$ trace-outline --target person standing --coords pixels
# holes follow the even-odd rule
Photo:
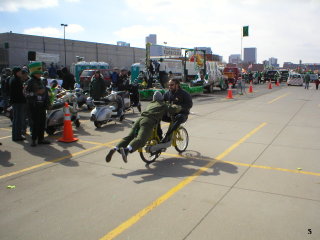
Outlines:
[[[320,81],[319,79],[320,77],[319,75],[318,78],[315,80],[316,90],[318,90]]]
[[[104,80],[101,75],[99,70],[97,70],[91,80],[89,87],[89,91],[90,95],[95,101],[100,100],[104,95],[105,97],[106,89],[106,84]]]
[[[309,73],[307,73],[304,78],[305,84],[305,89],[309,89],[310,77]]]
[[[165,88],[167,80],[166,82],[166,78],[167,78],[166,66],[162,58],[161,57],[159,64],[160,64],[159,67],[159,80],[162,87],[163,88]]]
[[[10,96],[10,103],[12,104],[13,112],[12,133],[12,140],[15,141],[22,141],[26,139],[23,135],[22,135],[25,130],[26,112],[26,99],[23,93],[23,89],[22,70],[20,67],[14,67],[12,71],[13,75],[10,80]]]
[[[67,90],[72,90],[74,89],[75,79],[74,75],[70,73],[67,67],[65,67],[61,70],[62,72],[62,81],[63,79],[62,88],[63,88]]]
[[[111,82],[112,90],[116,91],[118,90],[117,85],[118,87],[119,77],[119,69],[115,67],[113,70],[112,74],[111,75]]]
[[[41,79],[41,75],[43,74],[42,70],[42,66],[41,62],[34,62],[29,65],[30,75],[31,78],[28,81],[26,85],[25,91],[27,102],[31,117],[31,122],[32,126],[31,129],[32,141],[31,146],[36,146],[38,140],[38,144],[50,144],[50,142],[44,139],[44,134],[46,118],[46,109],[48,106],[50,100],[49,99],[48,92]]]
[[[5,113],[7,110],[9,102],[9,83],[11,76],[12,72],[10,68],[6,68],[3,73],[1,77],[1,94],[3,101],[3,112]]]

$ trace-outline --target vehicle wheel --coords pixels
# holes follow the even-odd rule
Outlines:
[[[49,135],[53,135],[55,133],[56,129],[55,127],[50,126],[46,128],[46,133]]]
[[[153,140],[149,140],[143,148],[143,151],[141,152],[139,152],[141,158],[145,163],[149,164],[155,161],[161,154],[161,152],[157,153],[153,155],[149,152],[148,152],[147,148],[148,148],[155,145],[159,143],[156,139],[151,139]]]
[[[80,127],[81,124],[79,119],[76,119],[74,123],[75,123],[75,125],[77,128]]]
[[[179,127],[177,131],[175,131],[174,142],[174,146],[176,150],[180,153],[184,152],[187,148],[189,141],[188,133],[186,129],[183,127]]]
[[[95,121],[94,120],[94,124],[96,128],[101,128],[102,124],[101,122]]]

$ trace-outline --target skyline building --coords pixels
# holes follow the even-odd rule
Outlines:
[[[255,64],[257,63],[257,48],[253,47],[251,48],[244,48],[244,57],[243,61],[244,63]]]
[[[150,35],[146,37],[145,41],[146,45],[148,42],[152,44],[153,45],[157,45],[157,35],[155,34],[148,34]]]

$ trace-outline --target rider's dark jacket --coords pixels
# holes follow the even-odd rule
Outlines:
[[[164,94],[164,101],[166,101],[172,104],[174,104],[178,105],[182,107],[182,110],[178,113],[185,114],[189,114],[191,109],[193,105],[192,99],[189,93],[184,90],[180,88],[178,90],[174,92],[168,91]]]

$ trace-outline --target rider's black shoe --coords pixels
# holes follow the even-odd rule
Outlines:
[[[129,149],[127,148],[120,148],[120,152],[122,156],[124,162],[127,163],[127,156],[129,152]]]
[[[116,150],[114,149],[110,149],[109,153],[105,156],[107,157],[105,158],[106,162],[110,162],[112,158],[112,157]]]

